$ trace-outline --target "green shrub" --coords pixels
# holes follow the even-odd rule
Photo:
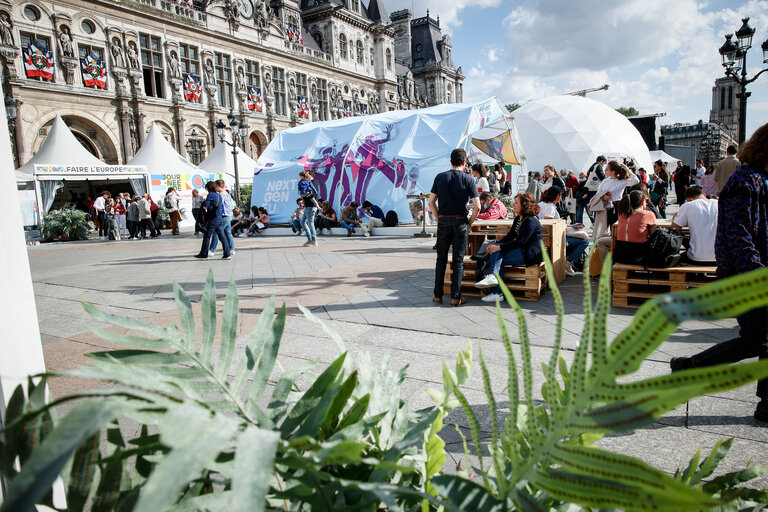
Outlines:
[[[88,214],[79,210],[67,208],[56,210],[52,210],[43,215],[42,222],[42,233],[44,237],[59,240],[83,240],[87,239],[90,232],[96,226],[91,222]]]
[[[643,305],[631,325],[607,345],[606,324],[610,305],[609,260],[604,267],[596,305],[592,304],[589,281],[585,276],[585,328],[570,367],[560,353],[563,302],[553,285],[559,322],[550,363],[544,365],[543,405],[534,402],[531,354],[524,314],[504,287],[519,323],[521,386],[510,336],[497,306],[501,338],[508,356],[510,414],[499,425],[496,396],[480,349],[480,368],[492,418],[490,443],[481,443],[479,421],[460,388],[470,376],[473,348],[460,352],[453,370],[443,364],[443,390],[427,390],[437,405],[414,413],[399,396],[407,368],[391,372],[386,361],[374,363],[366,353],[350,358],[340,337],[302,307],[303,313],[338,345],[339,357],[312,376],[313,362],[274,371],[286,316],[285,305],[275,314],[274,297],[264,307],[255,330],[237,351],[238,296],[232,281],[221,313],[220,344],[213,344],[219,323],[213,275],[209,273],[201,300],[202,331],[198,337],[190,299],[177,283],[173,285],[180,323],[166,328],[84,306],[98,322],[118,326],[125,335],[93,327],[93,333],[127,348],[91,354],[92,364],[61,374],[104,381],[112,385],[63,399],[78,402],[61,421],[54,422],[51,412],[60,402],[44,404],[44,386],[30,383],[26,397],[20,386],[8,402],[5,427],[0,438],[0,472],[10,483],[1,511],[29,510],[37,503],[51,505],[51,485],[60,475],[67,491],[68,509],[155,511],[367,510],[532,511],[593,509],[656,510],[737,510],[736,503],[766,503],[766,492],[739,487],[767,469],[757,466],[706,481],[731,445],[722,442],[699,464],[698,452],[686,469],[670,476],[637,459],[596,448],[592,444],[605,433],[623,432],[646,425],[691,397],[736,387],[768,375],[768,362],[716,367],[641,380],[616,379],[631,375],[684,318],[720,319],[768,303],[768,268],[694,290],[663,295]],[[445,444],[440,435],[446,413],[460,405],[468,415],[481,481],[471,480],[465,471],[444,475]],[[271,393],[266,394],[269,378],[275,379]],[[550,262],[547,277],[554,283]]]

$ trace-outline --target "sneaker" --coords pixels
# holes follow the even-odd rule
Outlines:
[[[480,281],[474,285],[478,288],[488,288],[498,286],[498,281],[495,275],[492,274],[488,275]]]
[[[293,233],[297,233],[295,232],[297,231],[295,227],[293,227],[291,228]]]
[[[691,359],[687,357],[674,357],[669,361],[670,368],[673,373],[679,371],[693,368],[693,365]]]
[[[756,409],[754,413],[754,418],[757,420],[768,423],[768,399],[763,398],[758,404]]]
[[[231,260],[231,256],[224,256],[220,259],[225,260]]]
[[[481,301],[486,302],[497,302],[495,301],[503,302],[505,301],[505,297],[501,294],[496,294],[492,293],[481,298]]]
[[[236,253],[236,250],[232,249],[230,254],[233,255],[237,254]]]
[[[203,259],[207,259],[207,256],[204,256],[200,254],[196,254],[195,256],[194,254],[194,258]]]
[[[294,233],[298,236],[301,236],[302,235],[302,231],[300,230],[298,231],[297,231]]]
[[[314,240],[312,244],[314,247],[318,247],[319,245],[318,241],[316,240],[315,241]]]
[[[210,256],[214,256],[215,255],[215,251],[213,250],[209,250],[209,254]]]
[[[571,261],[567,260],[565,268],[565,272],[567,276],[575,276],[576,272]]]
[[[314,246],[315,243],[311,241],[308,241],[304,243],[303,246],[304,247]]]
[[[370,232],[365,232],[364,235],[365,237],[369,237],[371,236]]]

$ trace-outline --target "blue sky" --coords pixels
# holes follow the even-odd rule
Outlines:
[[[768,37],[768,0],[697,1],[693,0],[521,0],[388,0],[386,4],[390,11],[403,8],[413,9],[415,16],[423,16],[428,8],[432,17],[440,16],[443,32],[452,36],[454,62],[465,74],[465,102],[497,95],[502,102],[525,102],[542,97],[609,84],[609,91],[592,93],[588,97],[614,107],[633,106],[643,113],[666,113],[662,123],[708,121],[714,80],[724,74],[718,50],[725,40],[723,36],[740,28],[742,16],[751,16],[750,25],[757,30],[748,57],[749,76],[763,67],[761,45]],[[768,75],[767,71],[747,89],[753,93],[748,102],[747,135],[768,121]]]

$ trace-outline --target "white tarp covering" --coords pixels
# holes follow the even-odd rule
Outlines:
[[[676,163],[679,159],[673,156],[668,154],[664,151],[658,150],[650,151],[650,156],[653,162],[660,160],[667,163],[670,171],[674,169],[676,165]]]
[[[384,212],[395,210],[401,222],[411,222],[408,195],[429,192],[436,174],[451,168],[449,158],[451,151],[458,147],[468,150],[472,138],[488,140],[513,130],[513,144],[517,142],[512,119],[505,116],[505,111],[496,98],[474,104],[447,104],[411,111],[395,111],[362,117],[352,117],[331,121],[311,123],[280,132],[259,158],[253,181],[252,205],[266,207],[273,222],[287,222],[296,207],[298,174],[301,170],[313,170],[320,187],[320,196],[330,202],[338,212],[353,201],[360,205],[367,200],[379,206]],[[519,146],[514,149],[520,161],[524,162],[523,150]]]
[[[181,198],[181,207],[184,211],[185,216],[181,225],[195,225],[191,210],[192,206],[192,190],[197,189],[201,191],[203,196],[206,195],[203,189],[206,182],[224,178],[222,173],[209,173],[194,165],[180,155],[163,136],[159,128],[153,123],[147,136],[140,149],[128,165],[145,165],[150,178],[150,185],[149,192],[155,202],[160,203],[169,187],[175,187]]]
[[[219,142],[207,157],[197,166],[203,170],[212,173],[223,173],[232,177],[226,181],[234,183],[234,159],[232,155],[232,147],[225,143]],[[254,160],[244,153],[241,148],[238,148],[237,157],[239,181],[241,185],[252,183],[253,177],[257,164]],[[228,133],[225,137],[226,142],[231,143],[231,138]]]
[[[641,167],[652,173],[652,163],[647,146],[637,130],[626,117],[600,102],[577,96],[564,95],[549,97],[531,102],[514,111],[514,115],[521,141],[526,153],[529,170],[540,171],[549,163],[559,170],[565,168],[573,170],[577,173],[588,170],[598,155],[617,155],[633,157]]]
[[[36,154],[16,171],[16,181],[34,181],[35,165],[53,165],[65,168],[69,167],[82,169],[86,168],[99,169],[107,166],[82,146],[69,129],[61,117],[57,115],[46,139]]]

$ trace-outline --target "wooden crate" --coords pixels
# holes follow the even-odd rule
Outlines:
[[[504,283],[516,299],[521,300],[537,301],[547,291],[547,279],[544,264],[536,266],[523,267],[509,266],[503,266]],[[464,271],[461,286],[461,295],[483,297],[482,290],[475,286],[475,261],[466,257],[464,263]],[[444,293],[449,295],[451,290],[452,266],[448,265],[444,282]]]
[[[613,305],[619,307],[639,307],[648,299],[663,293],[675,292],[706,285],[716,280],[716,267],[708,266],[682,266],[666,268],[645,268],[641,266],[616,263],[612,268]]]

